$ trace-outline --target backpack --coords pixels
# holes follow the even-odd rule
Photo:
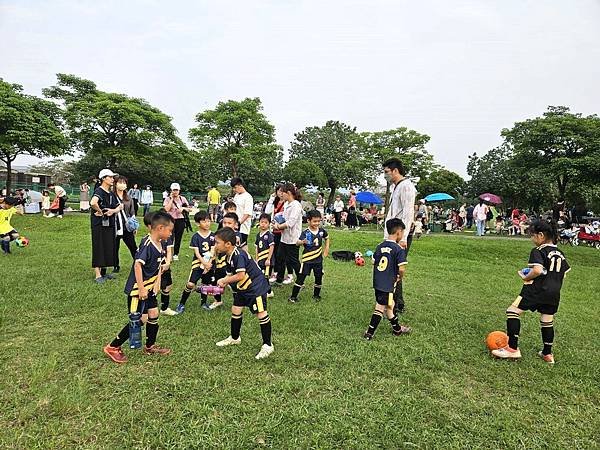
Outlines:
[[[331,253],[334,260],[343,261],[354,261],[355,259],[355,253],[350,251],[335,251]]]

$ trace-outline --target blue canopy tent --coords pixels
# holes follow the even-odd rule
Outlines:
[[[454,200],[454,197],[450,196],[449,194],[443,193],[435,193],[429,195],[425,197],[425,201],[430,202],[443,201],[450,200]]]
[[[378,205],[383,204],[383,201],[375,194],[369,191],[362,191],[364,192],[359,192],[356,196],[356,201],[360,203],[370,204],[374,204]]]

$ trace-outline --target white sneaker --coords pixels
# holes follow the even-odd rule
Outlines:
[[[271,355],[274,351],[274,346],[272,345],[263,344],[260,351],[259,352],[254,358],[258,360],[266,358]]]
[[[216,309],[222,306],[223,306],[223,302],[214,302],[209,305],[209,309],[212,310]]]
[[[177,261],[179,260],[179,256],[177,255],[173,255],[172,259],[174,260],[172,261]]]
[[[491,351],[491,354],[495,357],[499,359],[511,359],[516,360],[521,358],[522,356],[520,350],[520,349],[513,350],[508,347],[497,349]]]
[[[288,285],[293,283],[294,282],[294,278],[293,275],[289,275],[284,279],[283,283],[284,285]]]
[[[161,315],[172,316],[177,315],[177,312],[176,312],[169,307],[165,310],[161,310],[160,313]]]
[[[271,284],[275,283],[275,282],[277,279],[277,275],[276,273],[272,275],[269,279],[269,283]]]
[[[55,217],[55,214],[51,213],[50,213],[44,217],[48,218],[52,218]]]
[[[58,219],[62,219],[64,217],[62,215],[58,215],[56,216]]]
[[[237,345],[241,344],[241,337],[237,338],[239,339],[234,339],[230,336],[227,337],[227,338],[223,340],[216,343],[217,347],[221,347],[233,345]]]
[[[267,294],[267,298],[272,298],[274,297],[274,293],[272,291],[268,293]]]

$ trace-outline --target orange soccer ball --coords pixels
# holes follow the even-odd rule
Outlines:
[[[489,350],[493,350],[501,348],[508,346],[508,336],[505,332],[501,331],[491,331],[486,338],[486,344]]]

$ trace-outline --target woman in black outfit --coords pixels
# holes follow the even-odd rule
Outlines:
[[[116,231],[115,262],[113,273],[118,273],[120,270],[120,261],[119,254],[120,242],[122,239],[128,248],[133,260],[135,256],[137,249],[137,245],[135,239],[135,231],[129,231],[126,226],[127,220],[131,217],[135,217],[135,202],[129,196],[127,190],[127,178],[121,176],[115,177],[115,182],[113,189],[119,203],[123,208],[115,218]]]

